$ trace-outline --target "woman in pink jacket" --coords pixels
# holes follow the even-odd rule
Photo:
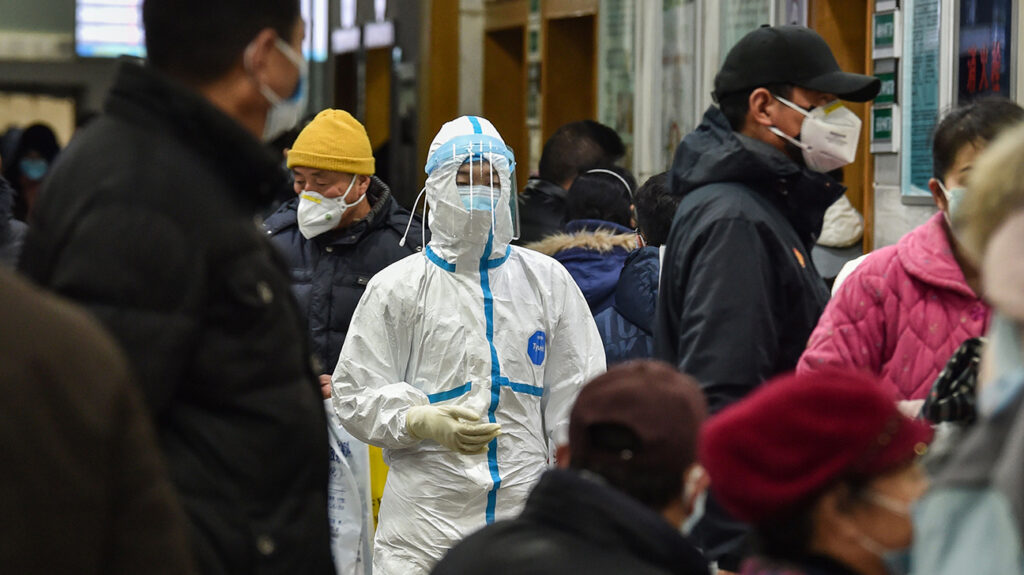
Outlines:
[[[991,311],[979,297],[978,272],[962,254],[948,222],[965,192],[964,183],[976,156],[998,133],[1024,120],[1024,110],[1009,100],[988,98],[953,110],[940,122],[933,136],[933,177],[928,184],[940,213],[904,236],[896,245],[884,247],[868,255],[844,282],[826,308],[798,364],[797,373],[805,373],[827,366],[859,367],[879,377],[902,400],[924,400],[941,369],[964,340],[985,334]]]

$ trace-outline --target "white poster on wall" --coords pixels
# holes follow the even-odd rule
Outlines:
[[[634,87],[635,83],[634,60],[634,21],[635,3],[624,0],[602,0],[599,13],[600,25],[598,56],[598,120],[616,130],[625,143],[627,151],[626,165],[632,165],[634,124]]]
[[[772,24],[771,0],[721,0],[720,5],[721,12],[720,23],[720,63],[723,62],[730,49],[744,36],[751,31],[765,24]]]
[[[696,52],[697,26],[696,2],[692,0],[665,0],[663,13],[662,78],[662,131],[660,151],[663,169],[669,169],[675,150],[684,135],[695,128],[699,120],[692,100],[696,97],[696,83],[698,79]]]

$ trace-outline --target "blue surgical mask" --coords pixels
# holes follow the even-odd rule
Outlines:
[[[19,163],[19,167],[22,174],[28,179],[32,181],[41,181],[47,173],[49,165],[45,159],[37,158],[22,158]]]
[[[493,211],[500,194],[500,189],[485,185],[458,185],[457,190],[464,206],[467,210],[488,211]]]
[[[264,141],[270,141],[296,126],[306,108],[308,96],[308,77],[309,73],[308,64],[301,55],[281,39],[277,38],[274,46],[298,69],[299,75],[293,94],[286,99],[282,98],[266,85],[259,83],[259,90],[272,106],[268,111],[263,136]]]

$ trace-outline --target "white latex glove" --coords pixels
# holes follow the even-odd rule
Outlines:
[[[487,451],[487,444],[500,434],[500,425],[496,423],[476,423],[481,417],[471,410],[461,406],[446,406],[438,407],[428,405],[411,407],[406,414],[406,430],[413,436],[419,439],[430,439],[454,451],[464,454],[479,454]]]

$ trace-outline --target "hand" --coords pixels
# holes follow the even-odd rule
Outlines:
[[[406,414],[406,430],[413,436],[419,439],[431,439],[452,450],[464,454],[480,454],[487,451],[487,444],[500,434],[500,425],[495,423],[474,423],[480,420],[480,416],[468,408],[457,406],[436,407],[427,405],[411,407]]]
[[[331,375],[327,374],[323,374],[319,376],[319,382],[323,398],[327,399],[331,398],[332,394],[332,384]]]
[[[916,419],[921,416],[921,410],[924,403],[924,399],[919,399],[917,400],[902,400],[897,402],[897,406],[900,413],[909,418]]]

